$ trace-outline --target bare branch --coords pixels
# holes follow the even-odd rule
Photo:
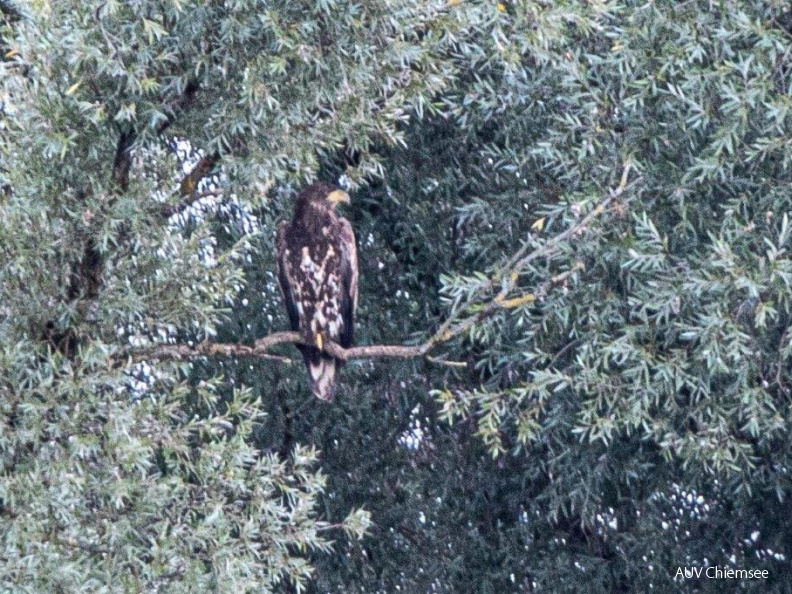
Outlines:
[[[132,347],[124,349],[116,355],[116,359],[128,358],[130,362],[137,362],[150,359],[188,359],[200,357],[249,357],[273,360],[281,363],[290,364],[294,362],[291,358],[270,354],[266,351],[277,344],[290,343],[298,344],[301,342],[292,340],[290,335],[286,337],[282,335],[298,334],[284,332],[271,334],[253,345],[213,343],[209,342],[203,342],[193,346],[185,344],[170,345],[166,344],[143,347]]]
[[[127,190],[129,183],[129,177],[132,161],[132,155],[131,150],[136,138],[136,134],[133,128],[121,132],[117,145],[113,168],[113,178],[118,186],[120,191],[123,192]]]
[[[456,368],[465,368],[468,366],[467,362],[454,361],[450,360],[446,360],[431,356],[426,355],[426,359],[430,362],[438,365]]]
[[[182,212],[201,198],[212,195],[219,194],[219,191],[197,192],[196,190],[200,181],[209,174],[214,167],[219,162],[220,158],[218,152],[202,157],[196,166],[181,181],[177,195],[182,201],[177,205],[168,204],[162,206],[162,213],[166,218]]]
[[[297,332],[286,331],[273,333],[256,341],[253,345],[223,344],[204,342],[194,346],[184,345],[160,345],[153,347],[126,349],[119,355],[129,357],[134,361],[147,359],[182,359],[219,356],[265,358],[285,363],[293,363],[290,358],[269,354],[270,348],[283,344],[315,346],[315,344],[308,341]],[[424,345],[415,346],[383,345],[356,347],[346,349],[334,342],[326,342],[323,346],[323,351],[343,361],[356,359],[390,357],[401,358],[414,358],[424,355],[427,349]]]

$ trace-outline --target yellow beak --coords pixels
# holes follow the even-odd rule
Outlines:
[[[341,190],[335,190],[327,196],[327,200],[333,203],[343,203],[350,204],[350,199],[349,195],[345,192]]]

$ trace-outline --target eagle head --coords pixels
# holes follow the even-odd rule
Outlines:
[[[350,198],[348,193],[330,184],[318,182],[309,186],[300,192],[297,201],[297,207],[294,214],[305,213],[309,209],[316,209],[325,212],[333,212],[340,203],[350,204]]]

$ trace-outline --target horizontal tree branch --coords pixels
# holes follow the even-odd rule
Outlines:
[[[293,363],[291,359],[269,353],[271,348],[283,344],[317,346],[297,332],[291,331],[284,331],[270,334],[256,341],[253,345],[231,344],[205,342],[192,346],[182,344],[176,345],[159,345],[151,347],[128,349],[123,352],[135,361],[146,359],[174,359],[221,356],[265,358],[285,363]],[[416,346],[380,345],[345,348],[334,342],[328,341],[323,346],[323,351],[343,361],[357,359],[390,357],[395,358],[413,358],[422,356],[430,349],[429,342]]]

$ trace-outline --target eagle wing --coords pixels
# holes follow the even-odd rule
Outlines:
[[[276,238],[277,262],[277,270],[279,283],[287,310],[291,327],[293,331],[299,331],[300,327],[299,312],[293,290],[293,285],[295,281],[291,276],[288,261],[288,248],[286,238],[290,225],[288,222],[282,222],[278,227]]]
[[[354,340],[354,318],[357,306],[358,296],[358,267],[355,237],[351,224],[347,219],[339,217],[339,241],[342,251],[340,308],[343,323],[339,339],[340,345],[345,348],[351,347]]]

